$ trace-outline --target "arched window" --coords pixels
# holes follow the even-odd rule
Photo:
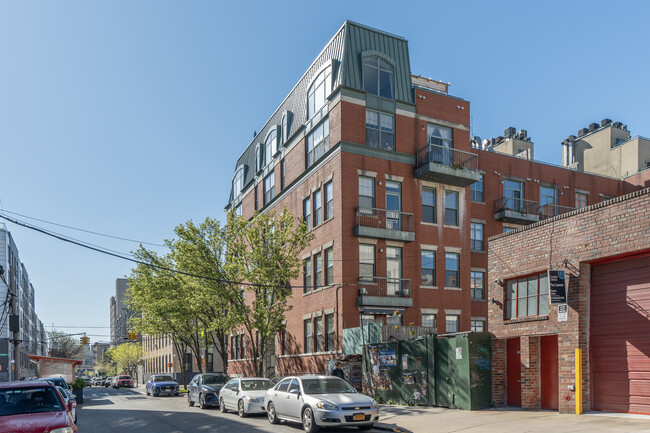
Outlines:
[[[241,192],[243,188],[244,174],[244,168],[240,167],[237,171],[233,179],[233,196],[234,198],[238,197]]]
[[[265,157],[265,161],[264,166],[266,166],[271,160],[273,156],[277,150],[277,131],[275,127],[273,127],[270,132],[269,132],[265,141],[264,149]]]
[[[326,98],[331,92],[331,66],[329,66],[318,75],[310,87],[308,93],[308,111],[307,116],[309,120],[326,102]]]
[[[394,69],[392,65],[382,58],[375,56],[369,56],[363,58],[363,71],[364,91],[371,94],[391,99],[394,99]]]

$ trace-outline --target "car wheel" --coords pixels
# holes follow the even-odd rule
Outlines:
[[[205,400],[203,394],[199,394],[199,405],[201,409],[206,409],[207,407],[206,403],[205,405]]]
[[[188,393],[188,403],[190,407],[194,406],[194,401],[191,400],[191,396],[189,392]]]
[[[370,424],[372,425],[368,425],[358,426],[358,429],[364,431],[372,429],[374,426],[374,424]]]
[[[243,400],[239,400],[238,405],[238,415],[243,418],[244,417],[246,416],[244,404],[244,402]]]
[[[308,407],[303,410],[302,418],[303,430],[307,433],[314,433],[319,429],[314,420],[312,408]]]
[[[225,405],[223,398],[220,398],[219,402],[220,410],[223,413],[227,413],[228,411]]]
[[[271,424],[278,424],[279,420],[276,413],[275,408],[273,403],[269,403],[267,406],[267,415],[268,419]]]

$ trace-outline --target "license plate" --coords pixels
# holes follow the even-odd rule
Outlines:
[[[353,417],[353,421],[361,421],[365,420],[365,415],[363,414],[354,414]]]

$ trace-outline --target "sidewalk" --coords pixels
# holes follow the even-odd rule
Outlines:
[[[560,432],[608,432],[617,433],[638,432],[650,433],[650,416],[592,412],[581,415],[561,415],[554,411],[524,411],[517,408],[494,409],[479,411],[465,411],[434,407],[414,407],[390,405],[380,405],[380,421],[375,428],[386,431],[410,433],[451,432],[539,432],[543,433]]]

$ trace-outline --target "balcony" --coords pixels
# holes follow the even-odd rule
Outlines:
[[[572,207],[562,206],[551,203],[549,204],[543,205],[539,207],[539,219],[542,220],[556,216],[576,210],[576,208]]]
[[[356,207],[356,224],[354,230],[354,235],[358,237],[365,237],[386,239],[407,242],[411,242],[415,240],[414,227],[414,219],[413,214],[374,208],[362,208]]]
[[[436,145],[428,145],[418,151],[416,157],[416,167],[415,176],[420,179],[462,187],[468,186],[480,180],[480,173],[478,170],[478,155],[471,153]]]
[[[410,294],[411,283],[409,279],[400,279],[380,277],[372,277],[368,278],[361,277],[358,284],[359,288],[358,306],[363,307],[378,307],[402,309],[410,307],[414,304]]]
[[[495,208],[494,219],[498,221],[520,224],[529,224],[539,221],[539,207],[538,202],[509,197],[503,197],[495,200]]]

